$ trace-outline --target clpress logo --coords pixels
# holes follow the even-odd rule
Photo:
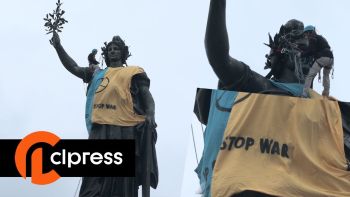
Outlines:
[[[30,148],[34,145],[38,143],[47,143],[53,147],[59,142],[60,138],[54,134],[46,131],[38,131],[28,135],[24,138],[21,141],[18,145],[15,154],[15,163],[18,170],[21,176],[26,179],[26,160],[27,154]],[[31,169],[32,183],[37,184],[48,184],[53,182],[60,178],[60,175],[56,171],[52,170],[47,173],[43,173],[43,148],[38,148],[34,150],[31,156],[32,167]]]
[[[91,140],[69,139],[62,139],[53,133],[46,131],[36,131],[28,135],[21,140],[16,139],[6,140],[0,139],[0,177],[22,177],[25,179],[31,176],[31,183],[40,185],[49,184],[57,180],[61,177],[108,177],[112,176],[119,177],[131,177],[135,176],[135,140]]]

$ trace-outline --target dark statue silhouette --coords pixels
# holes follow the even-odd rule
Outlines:
[[[99,68],[97,61],[85,67],[79,66],[68,54],[62,46],[58,32],[62,32],[63,26],[67,22],[62,16],[65,12],[59,7],[63,4],[58,0],[57,7],[52,14],[47,14],[45,20],[45,25],[49,34],[53,34],[50,43],[55,49],[62,64],[68,71],[85,82],[89,84],[87,92],[86,117],[87,126],[89,133],[89,139],[131,139],[135,140],[135,167],[135,177],[83,177],[79,197],[104,196],[138,197],[138,187],[142,184],[142,196],[146,197],[150,195],[150,187],[156,188],[158,183],[158,170],[155,146],[157,138],[155,116],[155,104],[152,96],[149,90],[150,80],[141,67],[133,66],[128,66],[126,60],[130,56],[129,49],[124,42],[119,36],[114,36],[111,42],[107,43],[102,48],[102,54],[108,68],[103,69]],[[109,98],[124,110],[117,110],[114,104],[114,112],[121,111],[121,115],[125,114],[127,121],[120,124],[114,123],[109,124],[108,120],[93,121],[90,115],[92,110],[88,114],[89,106],[89,98],[92,103],[96,100],[96,95],[104,95],[113,95],[113,98]],[[113,81],[100,73],[106,74],[108,72],[116,85],[112,86]],[[97,52],[96,48],[92,53],[93,59]],[[106,93],[107,85],[112,90]],[[124,84],[122,91],[114,86],[120,87]],[[113,118],[118,116],[112,116],[112,122],[116,120]],[[105,79],[109,83],[103,84]],[[124,79],[119,80],[122,74]],[[103,98],[112,96],[101,96]]]
[[[150,81],[145,72],[133,76],[131,80],[131,86],[130,91],[132,95],[135,113],[145,116],[145,122],[135,126],[123,126],[93,123],[89,137],[89,139],[136,139],[136,177],[127,177],[123,178],[115,177],[84,177],[80,192],[80,196],[90,196],[94,193],[101,193],[108,196],[112,195],[133,197],[138,195],[138,186],[143,185],[143,190],[148,189],[142,196],[149,196],[149,185],[156,189],[158,178],[158,172],[157,161],[155,151],[156,133],[155,129],[156,125],[154,116],[155,106],[152,96],[149,90],[149,85]],[[64,67],[71,73],[81,79],[86,83],[90,83],[93,79],[96,69],[91,69],[94,67],[80,67],[67,53],[61,44],[58,34],[54,30],[51,43],[54,47]],[[129,53],[124,43],[119,36],[115,36],[112,41],[102,48],[104,57],[108,68],[124,67]],[[149,177],[148,186],[144,185],[145,177]],[[144,169],[145,165],[149,169]]]

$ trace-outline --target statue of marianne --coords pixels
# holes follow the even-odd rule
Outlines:
[[[102,69],[94,67],[80,67],[67,53],[62,46],[58,34],[54,31],[53,36],[50,42],[55,49],[64,67],[71,73],[89,84],[87,92],[86,113],[86,121],[89,134],[89,139],[134,139],[136,144],[136,177],[83,177],[80,193],[79,197],[102,196],[119,196],[138,197],[138,187],[142,184],[145,171],[142,167],[147,160],[150,162],[150,185],[156,189],[158,182],[158,169],[155,148],[156,138],[157,140],[156,125],[154,116],[155,110],[155,106],[153,98],[149,90],[150,80],[142,68],[135,66],[127,66],[126,61],[130,54],[128,48],[122,39],[118,36],[113,37],[112,41],[107,44],[102,49],[107,67],[106,69]],[[148,151],[148,158],[144,158],[145,152],[144,147],[146,143],[144,134],[148,132],[152,133],[151,147]]]

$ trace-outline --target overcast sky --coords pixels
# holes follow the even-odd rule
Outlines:
[[[87,55],[94,48],[100,49],[104,41],[110,41],[114,35],[120,35],[130,47],[132,55],[128,61],[128,65],[138,65],[144,68],[151,80],[151,89],[156,105],[156,118],[158,126],[158,135],[157,150],[160,174],[159,186],[157,190],[152,190],[152,196],[163,197],[193,196],[198,186],[198,182],[193,171],[196,163],[191,136],[191,123],[193,123],[199,153],[201,153],[201,130],[192,113],[195,91],[197,87],[216,88],[217,80],[207,61],[203,43],[209,4],[209,0],[123,0],[79,0],[71,1],[65,0],[62,7],[66,12],[65,17],[68,21],[60,35],[63,47],[80,66],[88,66]],[[45,35],[43,16],[54,9],[56,0],[15,0],[9,1],[1,0],[0,25],[1,61],[0,94],[1,111],[0,116],[1,129],[0,138],[22,138],[33,131],[50,130],[62,138],[87,138],[84,116],[86,84],[66,71],[60,62],[54,49],[49,43],[50,35]],[[268,41],[267,32],[274,34],[284,22],[292,18],[304,21],[305,25],[312,24],[327,38],[334,52],[335,60],[335,79],[331,81],[331,94],[343,101],[350,101],[350,95],[347,86],[350,82],[347,58],[350,30],[347,26],[349,4],[347,0],[339,1],[313,0],[309,1],[291,0],[280,1],[276,0],[228,0],[227,9],[227,19],[231,48],[230,52],[232,56],[250,65],[252,69],[262,74],[268,73],[263,69],[268,48],[262,44]],[[63,178],[50,185],[38,186],[19,178],[0,178],[0,196],[20,197],[25,196],[47,197],[49,192],[51,197],[73,196],[78,183],[79,178]],[[316,90],[321,91],[320,84],[316,83]]]

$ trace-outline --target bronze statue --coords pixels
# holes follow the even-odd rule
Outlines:
[[[113,177],[84,177],[80,192],[80,197],[93,196],[98,193],[101,196],[128,196],[132,197],[138,195],[138,186],[142,184],[146,173],[142,166],[146,162],[150,162],[151,169],[149,169],[151,178],[150,185],[155,189],[158,181],[158,171],[155,151],[156,133],[155,129],[156,125],[154,116],[155,108],[155,104],[149,89],[150,81],[145,72],[140,67],[131,67],[126,65],[126,59],[130,56],[128,48],[119,36],[115,36],[112,41],[107,44],[102,48],[107,68],[103,70],[101,69],[91,69],[91,67],[80,67],[67,53],[61,44],[60,39],[57,32],[53,31],[53,36],[50,42],[54,47],[64,67],[71,73],[89,84],[87,96],[87,107],[86,109],[87,125],[89,132],[89,139],[136,139],[136,177],[127,177],[123,178]],[[121,123],[124,125],[108,124],[109,119],[104,125],[101,119],[95,123],[88,110],[98,110],[102,106],[106,106],[106,103],[98,104],[88,103],[89,95],[92,96],[106,93],[107,86],[112,86],[113,73],[118,67],[119,70],[132,69],[138,70],[130,75],[130,89],[125,91],[132,96],[132,110],[131,114],[136,114],[136,121],[129,123]],[[148,146],[146,139],[147,133],[151,133],[152,149],[148,149],[148,158],[143,157],[146,151],[144,147]],[[110,76],[97,79],[100,75],[97,73],[112,70]],[[116,109],[111,104],[109,109]],[[103,82],[107,79],[108,83]],[[119,98],[110,98],[114,100]]]
[[[126,61],[130,55],[128,47],[119,36],[114,36],[111,42],[105,44],[102,48],[102,54],[108,68],[102,69],[97,65],[100,63],[94,60],[98,50],[94,49],[88,58],[90,64],[86,67],[80,67],[67,53],[61,44],[59,36],[57,32],[62,32],[63,26],[67,21],[62,17],[65,12],[61,8],[62,3],[58,0],[56,9],[44,18],[47,34],[54,33],[50,42],[55,49],[63,66],[71,73],[89,84],[87,91],[86,112],[85,117],[90,139],[131,139],[135,140],[135,173],[136,177],[83,177],[82,184],[80,190],[79,197],[105,196],[138,197],[138,187],[142,184],[142,196],[147,197],[150,193],[150,186],[156,189],[158,182],[158,170],[155,146],[157,138],[155,115],[155,104],[152,96],[149,90],[150,80],[142,68],[137,66],[128,66]]]

